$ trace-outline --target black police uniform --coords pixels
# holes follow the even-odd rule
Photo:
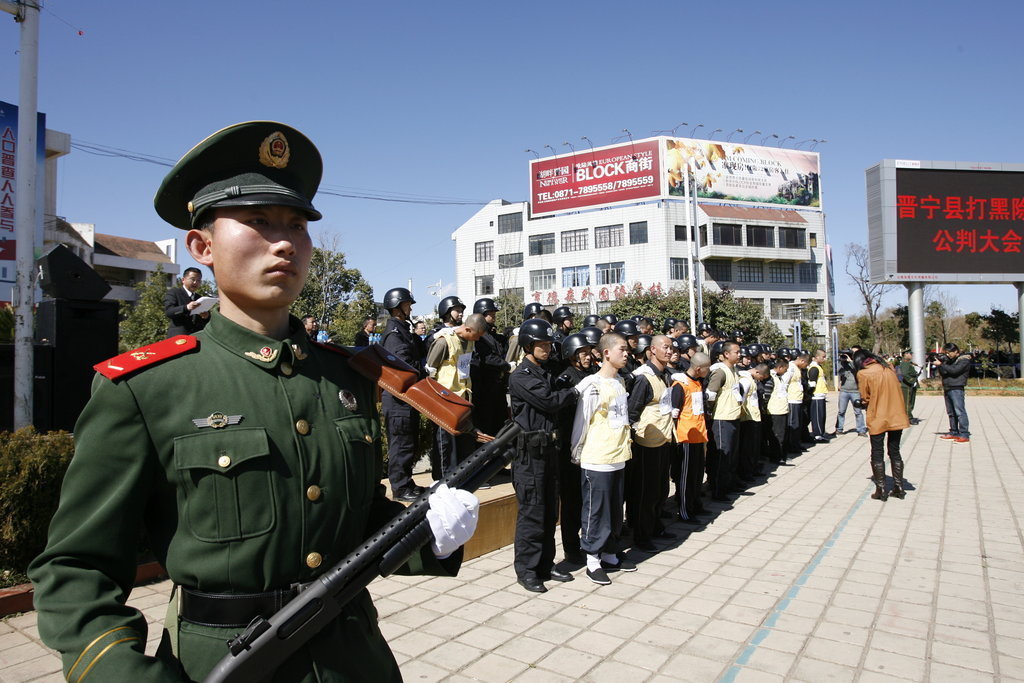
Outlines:
[[[554,532],[558,516],[557,453],[555,434],[558,412],[575,402],[577,394],[574,389],[555,389],[549,373],[525,357],[509,378],[509,392],[513,419],[523,431],[517,458],[512,462],[513,484],[519,505],[514,544],[514,567],[519,581],[532,582],[548,580],[551,576],[555,554]]]
[[[473,389],[473,418],[475,426],[483,433],[493,435],[497,433],[508,418],[508,407],[506,398],[509,372],[509,365],[505,358],[508,342],[492,328],[476,341],[471,363],[470,373]]]
[[[558,457],[560,512],[560,528],[564,554],[567,559],[582,560],[583,556],[580,546],[580,538],[582,503],[581,474],[580,466],[571,462],[571,438],[577,403],[575,399],[558,413]],[[555,389],[571,389],[588,376],[596,372],[596,367],[586,370],[579,369],[570,365],[555,381]]]
[[[412,470],[416,457],[419,427],[419,415],[417,411],[385,390],[382,394],[382,405],[388,437],[388,476],[393,495],[397,497],[413,489]],[[393,317],[388,320],[381,342],[388,351],[413,367],[422,374],[424,351],[422,341],[419,336],[413,333],[409,322]]]

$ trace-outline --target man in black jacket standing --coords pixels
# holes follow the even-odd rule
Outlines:
[[[946,359],[937,358],[933,363],[942,379],[943,391],[950,428],[949,433],[939,437],[956,443],[970,443],[969,422],[965,404],[965,388],[971,364],[971,355],[962,354],[955,343],[946,343],[943,348]]]
[[[184,272],[179,286],[168,289],[165,294],[163,302],[165,313],[170,323],[167,336],[171,337],[183,334],[191,334],[200,330],[205,326],[209,318],[208,312],[196,315],[191,312],[199,305],[198,301],[200,297],[198,290],[202,282],[202,275],[198,268],[188,267]]]

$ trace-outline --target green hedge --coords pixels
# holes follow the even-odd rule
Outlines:
[[[12,433],[6,432],[0,433],[0,568],[24,572],[31,560],[45,548],[49,523],[58,506],[61,484],[74,450],[72,434],[63,431],[38,433],[31,426]]]

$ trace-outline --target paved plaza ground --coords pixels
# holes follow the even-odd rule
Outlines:
[[[640,571],[612,574],[612,586],[595,586],[579,570],[573,583],[548,583],[549,592],[534,596],[516,585],[510,546],[466,563],[458,578],[392,577],[371,584],[382,626],[408,681],[783,681],[925,681],[1024,680],[1024,398],[968,397],[973,436],[970,444],[953,444],[936,437],[947,425],[941,397],[919,397],[916,411],[923,422],[904,433],[903,448],[909,492],[905,500],[870,500],[868,440],[848,433],[781,466],[730,504],[710,504],[715,518],[698,531],[677,522],[669,528],[679,536],[654,555],[630,551]],[[38,642],[34,612],[0,621],[0,681],[61,681],[59,658]],[[135,589],[129,601],[150,617],[150,649],[156,644],[170,586],[165,582]]]

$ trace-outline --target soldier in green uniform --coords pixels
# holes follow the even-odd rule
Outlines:
[[[188,252],[216,276],[221,303],[202,332],[174,337],[100,363],[92,397],[75,428],[76,452],[67,474],[46,549],[30,566],[41,637],[61,653],[68,681],[200,681],[227,652],[225,643],[258,615],[269,616],[403,508],[384,497],[375,388],[349,368],[345,349],[311,343],[300,321],[287,313],[304,284],[312,251],[307,222],[322,217],[310,202],[319,184],[323,164],[316,148],[303,134],[283,124],[263,121],[234,125],[214,134],[187,153],[165,179],[154,200],[159,215],[186,232]],[[369,594],[364,590],[342,613],[275,672],[274,681],[382,681],[402,678],[381,632]],[[134,580],[140,531],[176,585],[157,656],[146,656],[147,628],[145,616],[125,604]],[[448,529],[464,526],[463,534],[440,534],[409,561],[404,571],[453,576],[461,563],[461,546],[476,527],[472,495],[445,489],[434,494],[449,503]]]

